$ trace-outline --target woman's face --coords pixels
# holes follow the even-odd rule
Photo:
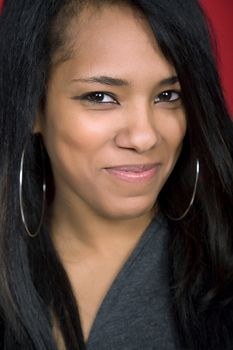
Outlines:
[[[159,193],[170,174],[180,153],[186,129],[186,119],[180,96],[180,86],[174,69],[163,56],[145,19],[129,7],[123,6],[106,6],[102,9],[94,10],[84,10],[78,22],[72,29],[74,52],[72,58],[54,68],[48,85],[47,102],[44,115],[39,117],[38,128],[42,134],[51,162],[54,175],[56,191],[55,201],[87,210],[106,218],[122,219],[138,217],[151,211]]]

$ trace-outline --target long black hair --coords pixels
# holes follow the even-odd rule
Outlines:
[[[170,177],[159,195],[160,210],[166,215],[177,217],[184,212],[191,198],[194,184],[197,158],[200,163],[200,176],[195,201],[189,213],[180,221],[168,220],[171,232],[169,251],[170,255],[170,271],[174,310],[178,332],[184,348],[195,350],[216,350],[233,348],[233,248],[233,128],[231,119],[226,108],[212,51],[206,19],[197,0],[120,0],[138,8],[144,13],[167,60],[175,67],[181,85],[183,101],[187,117],[187,130],[181,155]],[[65,30],[72,16],[76,16],[86,2],[101,6],[108,2],[114,4],[120,1],[45,0],[7,0],[0,22],[0,209],[0,310],[4,333],[0,338],[6,349],[43,350],[56,350],[53,334],[53,323],[58,324],[67,349],[85,349],[78,310],[69,280],[57,255],[49,235],[49,211],[46,207],[46,216],[40,233],[34,240],[26,235],[20,216],[19,191],[19,176],[21,155],[26,144],[24,196],[27,220],[33,229],[40,220],[42,166],[36,150],[38,145],[31,136],[37,111],[42,108],[46,97],[46,85],[52,60],[56,57],[61,60],[67,58],[69,49],[64,38]],[[44,161],[50,175],[49,158]],[[51,188],[48,200],[53,200]]]

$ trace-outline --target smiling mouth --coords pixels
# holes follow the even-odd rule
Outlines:
[[[121,180],[132,183],[140,183],[147,182],[155,177],[161,165],[160,163],[155,163],[157,164],[150,164],[130,165],[126,165],[113,167],[105,168],[106,172],[110,175],[120,180]]]

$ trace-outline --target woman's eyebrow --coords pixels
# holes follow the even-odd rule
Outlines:
[[[104,85],[117,86],[129,86],[131,85],[129,81],[123,79],[115,78],[107,76],[92,76],[92,77],[76,79],[73,79],[72,82],[92,83],[99,83]]]
[[[159,80],[158,86],[161,87],[168,85],[173,85],[177,83],[178,81],[179,83],[179,80],[177,76],[172,76],[167,78],[166,78],[160,81]]]
[[[91,76],[93,77],[74,79],[72,79],[72,82],[91,83],[98,83],[104,85],[114,86],[121,87],[127,87],[132,85],[132,83],[124,79],[121,79],[108,76]],[[161,80],[157,83],[158,87],[162,87],[168,85],[172,85],[178,82],[179,81],[177,76],[172,76]]]

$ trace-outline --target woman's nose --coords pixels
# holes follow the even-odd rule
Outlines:
[[[143,153],[148,151],[155,147],[161,139],[159,131],[156,127],[156,120],[155,111],[151,108],[145,107],[143,108],[135,107],[133,111],[132,109],[124,113],[124,124],[119,131],[116,136],[115,141],[118,147],[123,148],[134,150],[139,153]]]

